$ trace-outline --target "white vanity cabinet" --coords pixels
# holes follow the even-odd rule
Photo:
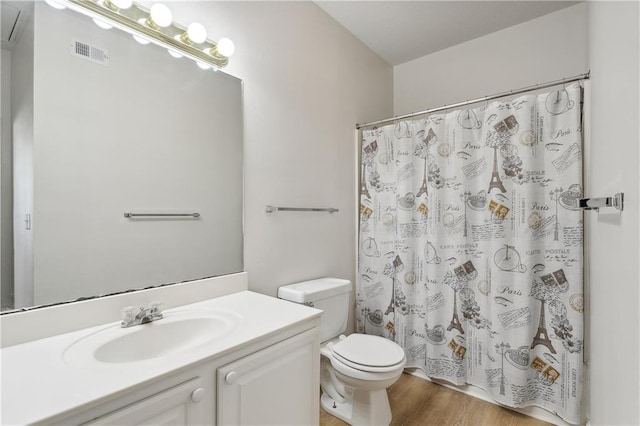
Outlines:
[[[319,338],[317,328],[298,335],[221,367],[217,371],[217,425],[314,425],[319,423],[318,401],[319,397]]]
[[[111,425],[115,426],[128,425],[154,425],[161,426],[165,425],[180,426],[207,424],[206,404],[202,403],[207,393],[211,396],[211,391],[204,388],[203,379],[198,377],[151,396],[114,412],[100,417],[93,421],[85,423],[85,425]]]
[[[81,410],[75,415],[62,416],[47,422],[48,425],[115,425],[119,426],[140,425],[225,425],[314,425],[319,423],[319,328],[310,323],[250,344],[226,354],[183,369],[178,372],[104,402],[97,402],[92,408]]]
[[[215,405],[215,376],[216,366],[210,362],[189,367],[148,384],[139,386],[135,389],[127,390],[111,398],[91,404],[90,408],[76,409],[74,414],[58,416],[40,423],[48,425],[111,425],[115,426],[152,425],[169,425],[173,426],[190,425],[214,425]],[[138,368],[146,368],[142,365]]]

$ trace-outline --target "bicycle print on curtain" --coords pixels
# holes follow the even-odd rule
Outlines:
[[[409,367],[421,368],[429,377],[444,379],[455,384],[473,384],[487,391],[497,402],[512,407],[539,406],[559,415],[572,424],[581,422],[583,336],[582,213],[575,207],[582,193],[581,86],[576,84],[546,93],[525,95],[509,101],[501,101],[362,131],[360,207],[359,272],[357,282],[357,331],[389,337],[405,349]]]

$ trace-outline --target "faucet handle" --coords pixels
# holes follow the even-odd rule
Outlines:
[[[149,306],[151,315],[154,315],[160,318],[162,318],[162,302],[152,302]]]
[[[136,308],[133,306],[126,306],[128,307],[123,307],[121,310],[121,318],[123,323],[131,323],[135,317],[136,313]]]

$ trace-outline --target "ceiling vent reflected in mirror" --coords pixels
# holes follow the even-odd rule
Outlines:
[[[103,49],[77,40],[73,40],[71,44],[71,51],[72,55],[91,61],[91,62],[107,66],[109,65],[109,60],[107,51]]]

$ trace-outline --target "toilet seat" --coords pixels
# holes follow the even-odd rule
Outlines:
[[[405,356],[404,350],[394,342],[379,336],[362,334],[352,334],[347,337],[342,339],[331,347],[333,354],[342,361],[353,367],[367,371],[387,371],[388,368],[393,368],[404,360]]]
[[[332,365],[339,371],[347,375],[365,380],[371,380],[382,379],[387,376],[393,376],[404,367],[406,361],[404,350],[394,342],[378,336],[359,334],[353,334],[330,346]]]
[[[398,363],[393,365],[382,367],[375,367],[361,364],[350,361],[346,359],[335,353],[332,353],[332,357],[338,362],[345,365],[357,370],[374,373],[383,373],[387,372],[396,371],[399,365],[404,363],[404,359]]]
[[[342,362],[333,356],[330,359],[332,367],[338,372],[349,377],[366,381],[382,381],[398,377],[401,374],[407,360],[404,360],[393,368],[383,372],[375,372],[363,370],[356,368],[354,368]]]

